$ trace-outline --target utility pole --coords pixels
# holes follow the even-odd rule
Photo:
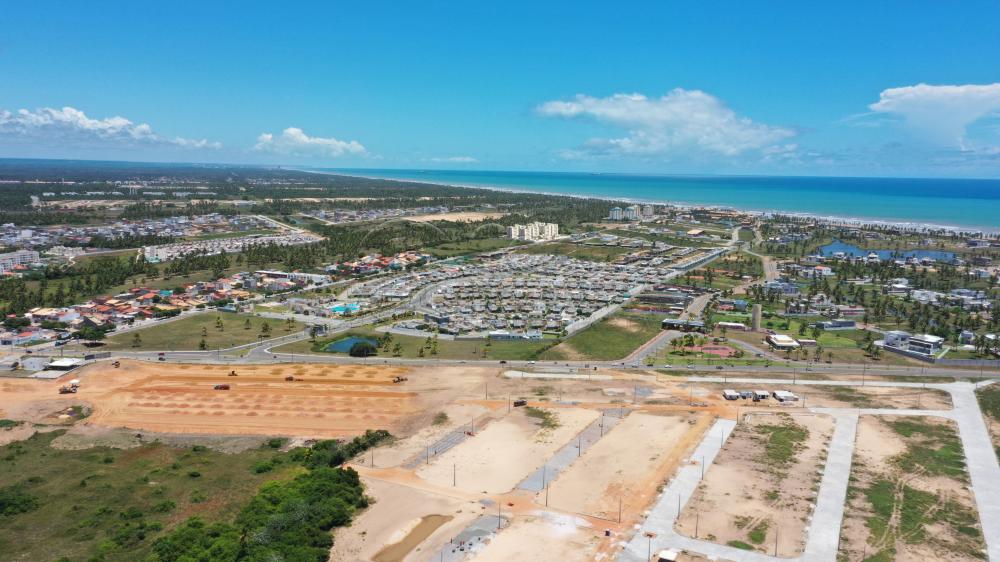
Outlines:
[[[457,483],[457,464],[453,462],[453,487],[456,487]]]
[[[622,498],[620,495],[619,500],[619,506],[618,523],[621,523],[622,519]]]

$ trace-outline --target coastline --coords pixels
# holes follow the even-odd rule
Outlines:
[[[403,178],[314,169],[296,168],[296,171],[355,178],[405,182],[419,184],[483,190],[508,193],[527,193],[539,195],[569,197],[580,199],[590,199],[621,203],[662,205],[685,210],[698,208],[736,211],[755,216],[767,217],[777,215],[816,220],[836,226],[881,226],[899,228],[917,232],[946,231],[955,233],[968,232],[991,235],[1000,234],[1000,226],[994,227],[951,225],[928,223],[899,219],[852,217],[822,214],[804,211],[789,211],[773,209],[764,209],[742,208],[737,206],[690,202],[679,202],[638,198],[619,197],[528,189]]]

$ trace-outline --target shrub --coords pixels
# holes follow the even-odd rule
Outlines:
[[[377,350],[375,346],[368,342],[358,342],[353,344],[349,351],[349,355],[352,357],[367,357],[377,355]]]
[[[37,497],[26,492],[16,487],[5,487],[0,489],[0,516],[10,516],[31,511],[39,507],[40,503]]]

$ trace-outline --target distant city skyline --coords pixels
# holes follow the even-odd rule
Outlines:
[[[509,2],[496,5],[450,2],[413,5],[298,3],[292,8],[260,2],[142,4],[111,2],[93,5],[44,0],[7,7],[0,39],[0,157],[230,163],[321,167],[581,171],[653,174],[714,174],[1000,178],[1000,33],[1000,4],[978,0],[955,6],[931,2],[838,3],[835,7],[754,5],[729,1],[707,8],[651,1],[627,4]]]

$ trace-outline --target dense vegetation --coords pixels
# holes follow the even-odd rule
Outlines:
[[[64,432],[39,433],[27,440],[0,447],[0,480],[11,484],[0,489],[0,559],[83,561],[93,562],[146,560],[151,562],[251,560],[326,561],[331,541],[330,528],[348,523],[355,511],[368,505],[357,473],[341,464],[391,437],[386,431],[371,431],[350,441],[321,441],[312,447],[280,452],[284,439],[270,439],[259,448],[232,454],[220,453],[199,445],[182,449],[155,442],[124,450],[103,447],[69,450],[52,448],[50,443]]]

